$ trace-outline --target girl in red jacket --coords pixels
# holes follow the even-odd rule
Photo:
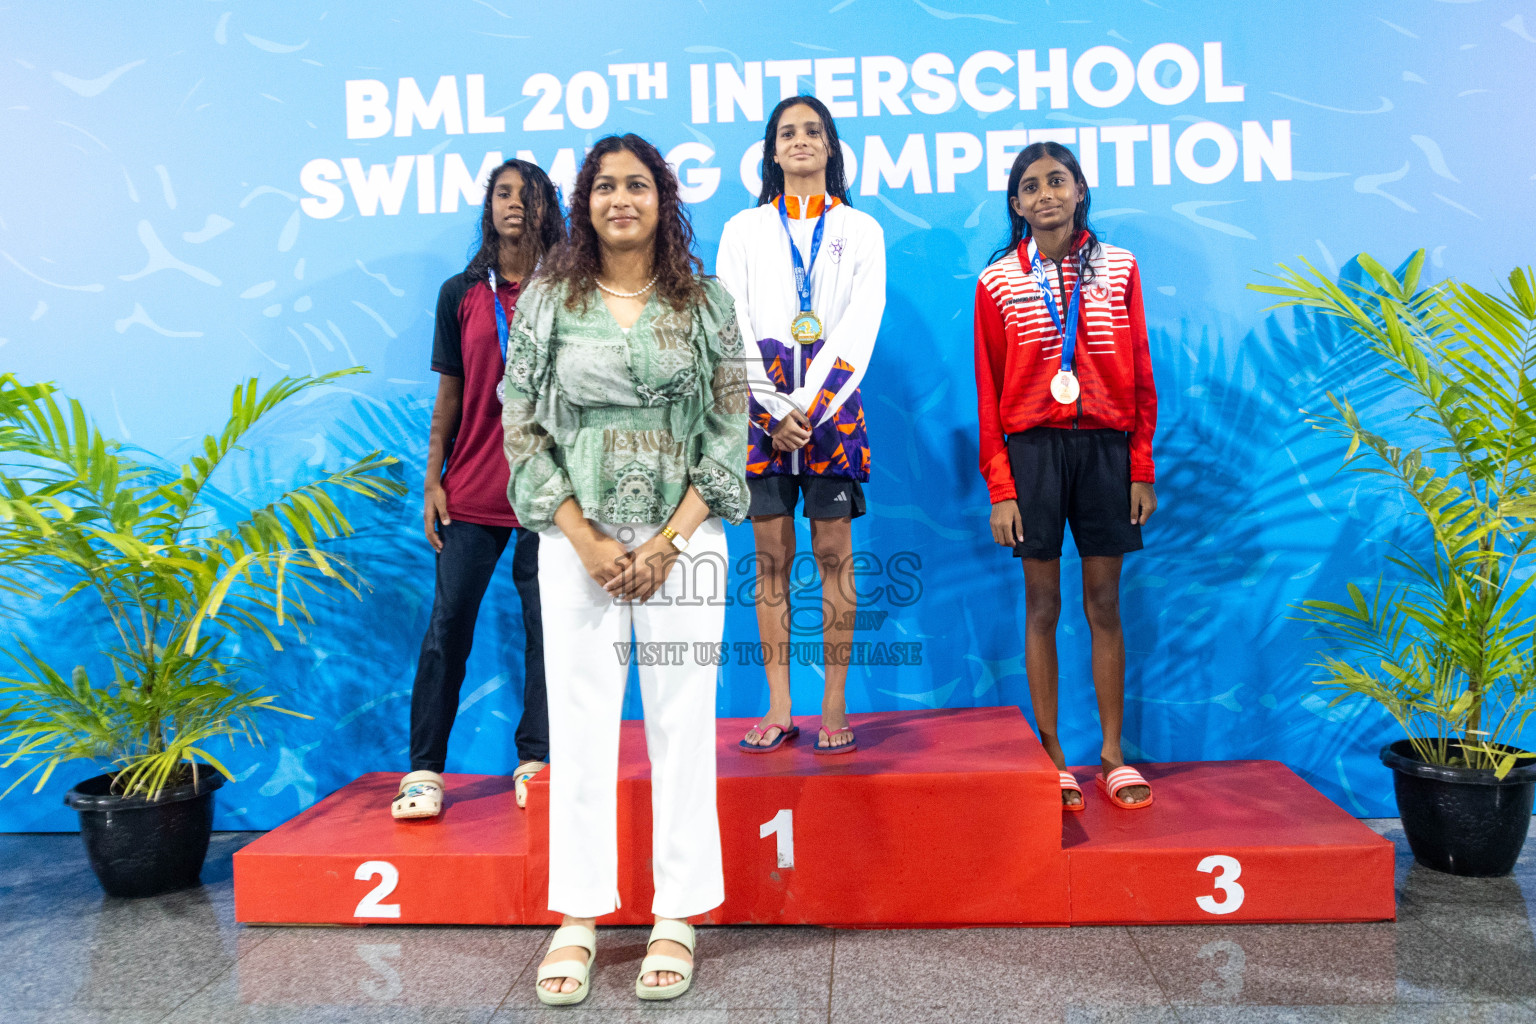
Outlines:
[[[980,434],[980,464],[990,492],[992,538],[1022,560],[1026,585],[1026,668],[1040,740],[1058,767],[1064,808],[1081,811],[1084,793],[1066,767],[1057,732],[1057,662],[1055,634],[1060,611],[1059,567],[1064,527],[1069,524],[1082,562],[1084,605],[1092,636],[1092,668],[1103,734],[1098,786],[1118,808],[1140,808],[1152,803],[1152,790],[1136,769],[1125,766],[1121,748],[1125,655],[1119,608],[1119,582],[1124,554],[1142,548],[1141,527],[1157,508],[1151,448],[1156,419],[1156,403],[1137,265],[1131,252],[1101,243],[1087,225],[1090,193],[1075,156],[1058,142],[1039,142],[1021,151],[1007,182],[1011,239],[979,277],[975,303],[975,358]]]

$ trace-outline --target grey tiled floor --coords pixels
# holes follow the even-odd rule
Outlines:
[[[532,994],[533,974],[550,932],[545,928],[245,928],[234,923],[230,856],[251,834],[216,834],[201,888],[142,901],[113,900],[100,894],[75,835],[0,835],[0,1024],[152,1024],[380,1022],[668,1021],[722,1024],[1053,1022],[1060,1024],[1341,1024],[1357,1022],[1536,1022],[1536,842],[1529,846],[1513,878],[1462,880],[1414,866],[1395,820],[1370,823],[1398,845],[1399,921],[1382,924],[856,931],[804,928],[711,928],[700,930],[701,964],[694,990],[673,1004],[642,1005],[631,990],[646,933],[643,929],[603,929],[592,995],[580,1008],[541,1008]]]

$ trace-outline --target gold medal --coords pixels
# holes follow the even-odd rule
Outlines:
[[[1080,392],[1080,385],[1078,379],[1071,371],[1061,370],[1053,378],[1050,384],[1050,390],[1053,397],[1059,404],[1070,405],[1078,399]]]
[[[790,328],[790,333],[795,341],[803,345],[810,345],[821,338],[823,327],[821,322],[814,312],[807,310],[800,313],[793,319]]]

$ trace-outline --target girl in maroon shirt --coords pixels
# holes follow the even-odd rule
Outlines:
[[[548,732],[537,567],[538,535],[520,527],[507,499],[508,466],[504,456],[498,385],[503,375],[507,331],[522,285],[544,254],[565,236],[557,191],[546,174],[530,161],[508,160],[492,172],[481,212],[479,246],[467,268],[443,283],[438,300],[432,364],[440,379],[430,430],[423,513],[424,534],[436,553],[436,581],[433,610],[421,648],[412,696],[410,736],[411,771],[403,778],[391,811],[395,818],[432,818],[441,811],[448,738],[456,715],[479,606],[499,558],[515,533],[513,576],[522,604],[525,639],[524,709],[516,734],[519,762],[514,778],[518,806],[525,804],[526,781],[543,768],[548,755]]]

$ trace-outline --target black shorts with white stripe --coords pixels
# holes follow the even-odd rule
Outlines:
[[[803,495],[803,515],[809,519],[848,519],[860,517],[865,513],[865,500],[860,482],[844,478],[797,474],[783,474],[760,477],[749,477],[747,481],[750,495],[749,517],[753,519],[781,515],[793,515]]]

